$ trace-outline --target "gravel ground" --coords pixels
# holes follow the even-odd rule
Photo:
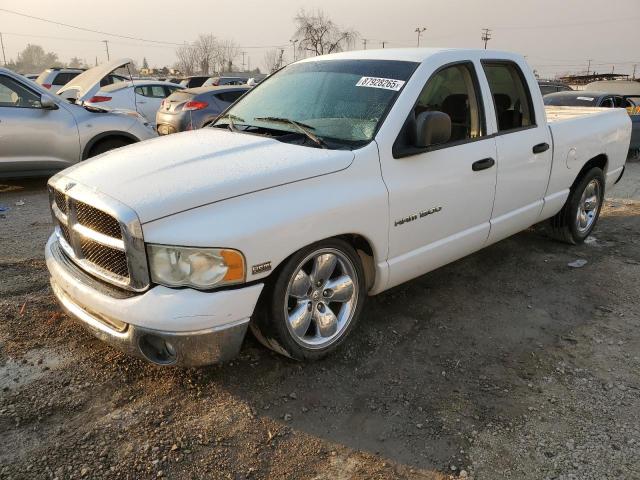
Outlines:
[[[640,163],[630,163],[623,181],[611,191],[593,238],[584,246],[572,247],[549,240],[541,228],[534,228],[369,300],[361,322],[348,343],[336,355],[315,364],[299,364],[272,353],[248,336],[239,358],[225,365],[186,370],[156,367],[125,356],[96,340],[60,312],[49,289],[42,251],[51,226],[43,180],[0,186],[0,219],[0,479],[106,478],[337,479],[439,479],[464,477],[479,479],[640,479],[640,188]],[[567,266],[579,258],[588,261],[581,269]]]

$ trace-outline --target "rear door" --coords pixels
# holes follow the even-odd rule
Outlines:
[[[151,123],[155,124],[156,118],[156,114],[167,93],[163,85],[144,85],[135,88],[135,99],[137,111],[147,119]]]
[[[535,105],[532,96],[534,81],[528,82],[519,65],[513,61],[495,60],[483,60],[482,65],[491,92],[497,128],[496,138],[497,156],[497,180],[495,200],[491,220],[491,231],[488,242],[494,242],[520,231],[536,223],[543,207],[543,200],[548,184],[552,162],[551,137],[547,124],[540,95],[535,96],[538,101]]]
[[[79,160],[80,155],[79,138],[75,120],[64,104],[53,110],[40,108],[40,93],[29,88],[24,84],[6,75],[0,74],[0,174],[7,175],[20,172],[43,173],[51,170],[64,168]]]

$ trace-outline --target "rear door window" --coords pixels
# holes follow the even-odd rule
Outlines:
[[[79,74],[79,72],[61,72],[59,73],[58,73],[53,81],[53,85],[60,86],[65,85],[69,82]]]
[[[136,87],[135,92],[140,95],[151,98],[166,98],[166,93],[164,87],[161,85],[148,85]]]
[[[535,122],[533,104],[523,73],[514,62],[493,61],[483,62],[483,66],[494,102],[499,132],[514,130],[534,126]]]
[[[599,106],[603,108],[614,108],[615,105],[612,97],[605,97],[601,102]]]
[[[246,92],[242,91],[230,91],[228,92],[222,92],[214,95],[215,98],[220,101],[225,103],[230,104],[236,101],[241,96]]]

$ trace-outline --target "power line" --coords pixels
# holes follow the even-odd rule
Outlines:
[[[70,24],[35,16],[26,14],[3,8],[0,8],[0,11],[24,17],[58,25],[83,31],[132,40],[169,45],[181,46],[181,43],[169,42],[157,40],[146,39],[139,37],[135,37],[111,33]]]

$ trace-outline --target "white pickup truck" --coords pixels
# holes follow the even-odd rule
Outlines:
[[[554,238],[580,244],[595,227],[605,192],[623,173],[632,125],[625,109],[545,108],[534,75],[521,56],[497,51],[442,49],[387,49],[343,53],[306,59],[283,68],[236,102],[211,127],[127,146],[61,172],[48,182],[55,229],[45,249],[52,287],[61,305],[101,339],[156,364],[201,365],[227,360],[237,354],[248,327],[266,347],[301,361],[320,358],[337,348],[354,328],[368,295],[374,295],[426,273],[547,219]]]

